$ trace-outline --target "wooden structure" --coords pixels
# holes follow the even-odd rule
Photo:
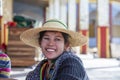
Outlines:
[[[7,48],[7,53],[11,59],[12,63],[12,66],[17,66],[21,67],[26,66],[31,66],[35,64],[36,63],[35,58],[35,48],[29,46],[23,43],[20,39],[20,34],[24,31],[30,28],[22,28],[12,27],[14,28],[9,28],[9,36],[8,40],[9,40]]]

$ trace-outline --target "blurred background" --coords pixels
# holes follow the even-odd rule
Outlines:
[[[10,57],[12,64],[12,73],[11,77],[17,79],[24,80],[26,75],[30,70],[34,69],[34,67],[42,58],[41,52],[39,48],[35,48],[25,45],[22,41],[21,42],[19,37],[22,32],[28,29],[33,28],[41,27],[42,23],[46,20],[54,18],[62,21],[68,25],[69,29],[80,33],[88,37],[88,43],[85,45],[81,47],[79,46],[74,48],[78,56],[82,59],[87,71],[89,76],[90,76],[90,80],[119,80],[120,78],[120,61],[119,63],[120,57],[120,0],[0,0],[0,46],[4,47],[3,48],[3,51]]]

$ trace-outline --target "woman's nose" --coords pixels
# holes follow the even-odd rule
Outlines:
[[[49,40],[49,44],[48,42],[49,45],[54,45],[55,43],[55,41],[53,40]]]

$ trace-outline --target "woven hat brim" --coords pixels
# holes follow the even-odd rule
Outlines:
[[[70,43],[71,47],[79,46],[84,45],[87,41],[87,37],[86,37],[81,34],[77,32],[75,32],[68,30],[56,28],[53,28],[49,27],[51,28],[47,27],[43,27],[41,28],[33,28],[25,31],[21,34],[20,39],[26,44],[33,47],[40,47],[38,40],[39,36],[39,32],[46,31],[57,31],[65,33],[71,36],[69,40],[70,40]]]

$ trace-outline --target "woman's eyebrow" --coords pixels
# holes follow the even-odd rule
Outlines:
[[[55,36],[58,37],[62,38],[62,36]]]

